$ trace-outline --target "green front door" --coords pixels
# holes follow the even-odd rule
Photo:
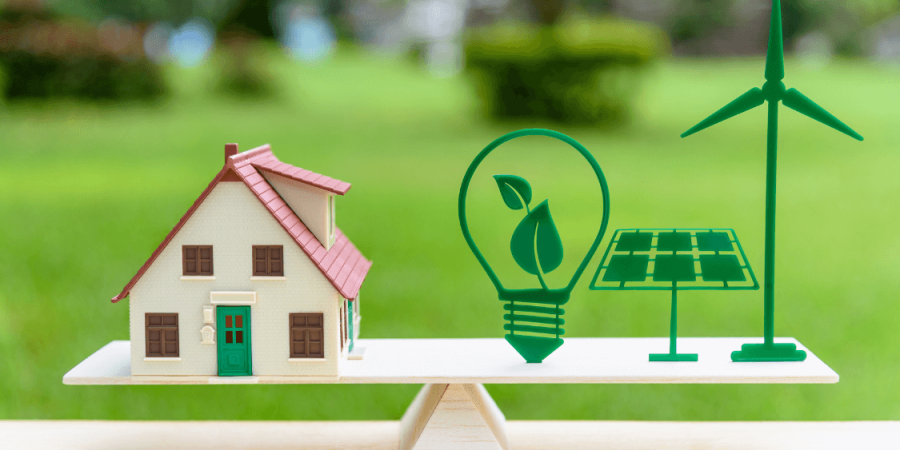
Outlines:
[[[252,376],[251,357],[250,307],[246,306],[216,306],[217,324],[218,368],[218,376]]]

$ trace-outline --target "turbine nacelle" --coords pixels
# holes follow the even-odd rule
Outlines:
[[[768,81],[763,85],[761,90],[764,95],[765,100],[769,102],[776,102],[781,101],[784,97],[785,93],[787,89],[785,85],[782,81],[778,80],[779,81]]]

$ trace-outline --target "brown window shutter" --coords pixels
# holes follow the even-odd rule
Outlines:
[[[284,276],[283,255],[283,246],[252,246],[253,260],[253,276]]]
[[[178,323],[178,313],[145,313],[145,320],[146,352],[146,357],[179,357]]]
[[[183,246],[183,276],[213,276],[213,250],[212,246]]]
[[[199,262],[199,267],[198,271],[199,275],[213,276],[213,251],[212,246],[198,246]]]
[[[186,276],[196,275],[198,270],[197,264],[198,262],[198,254],[196,246],[183,246],[183,275]]]
[[[268,271],[268,252],[266,246],[253,246],[253,276],[266,276]]]
[[[268,270],[270,276],[284,276],[283,265],[283,246],[270,246],[268,250],[269,262],[269,272]]]
[[[322,313],[292,313],[289,315],[290,333],[290,358],[324,358],[324,322]]]

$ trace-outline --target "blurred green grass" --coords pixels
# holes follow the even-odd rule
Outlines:
[[[362,290],[363,338],[499,337],[503,335],[501,302],[460,236],[455,202],[462,174],[475,154],[496,136],[523,126],[552,126],[580,140],[595,156],[608,176],[612,202],[610,230],[626,227],[735,227],[756,272],[762,274],[765,155],[765,110],[761,108],[684,141],[677,135],[762,79],[763,60],[673,60],[658,65],[647,75],[633,126],[613,132],[539,124],[487,124],[474,114],[474,95],[464,79],[433,79],[408,64],[345,51],[321,67],[302,67],[277,58],[271,67],[283,90],[278,99],[262,102],[236,102],[210,95],[212,68],[173,71],[178,94],[165,104],[110,106],[67,103],[7,105],[0,118],[0,419],[398,419],[419,386],[270,386],[90,387],[61,385],[62,374],[109,341],[128,338],[127,305],[109,303],[221,167],[223,143],[238,142],[243,150],[269,142],[281,160],[354,183],[354,189],[337,204],[338,224],[375,264]],[[898,197],[900,193],[900,115],[893,100],[900,97],[897,71],[859,62],[837,62],[818,72],[789,60],[786,80],[868,138],[860,144],[790,111],[783,114],[779,170],[776,335],[796,337],[841,375],[840,384],[819,386],[537,385],[487,387],[509,419],[806,420],[900,419],[900,393],[897,321]],[[596,194],[576,177],[563,176],[574,159],[547,152],[548,140],[517,141],[506,159],[536,187],[535,197],[549,198],[568,252],[565,266],[597,228]],[[595,256],[567,306],[567,336],[667,336],[669,308],[667,296],[651,292],[608,293],[588,291],[587,285],[600,258]],[[759,292],[684,294],[680,307],[679,336],[761,336],[763,295]],[[498,192],[486,191],[471,204],[492,220],[472,232],[503,252],[519,215],[503,208]]]

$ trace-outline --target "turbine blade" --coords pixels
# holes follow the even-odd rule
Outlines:
[[[789,89],[785,93],[782,101],[784,105],[821,123],[835,129],[856,139],[862,141],[863,137],[810,99],[795,89]]]
[[[784,54],[783,41],[782,14],[780,0],[773,0],[773,4],[771,14],[770,31],[767,54],[765,74],[766,81],[779,81],[784,79]]]
[[[764,95],[762,90],[758,88],[753,88],[702,121],[681,135],[682,138],[689,136],[697,132],[754,108],[763,104],[765,100]]]

